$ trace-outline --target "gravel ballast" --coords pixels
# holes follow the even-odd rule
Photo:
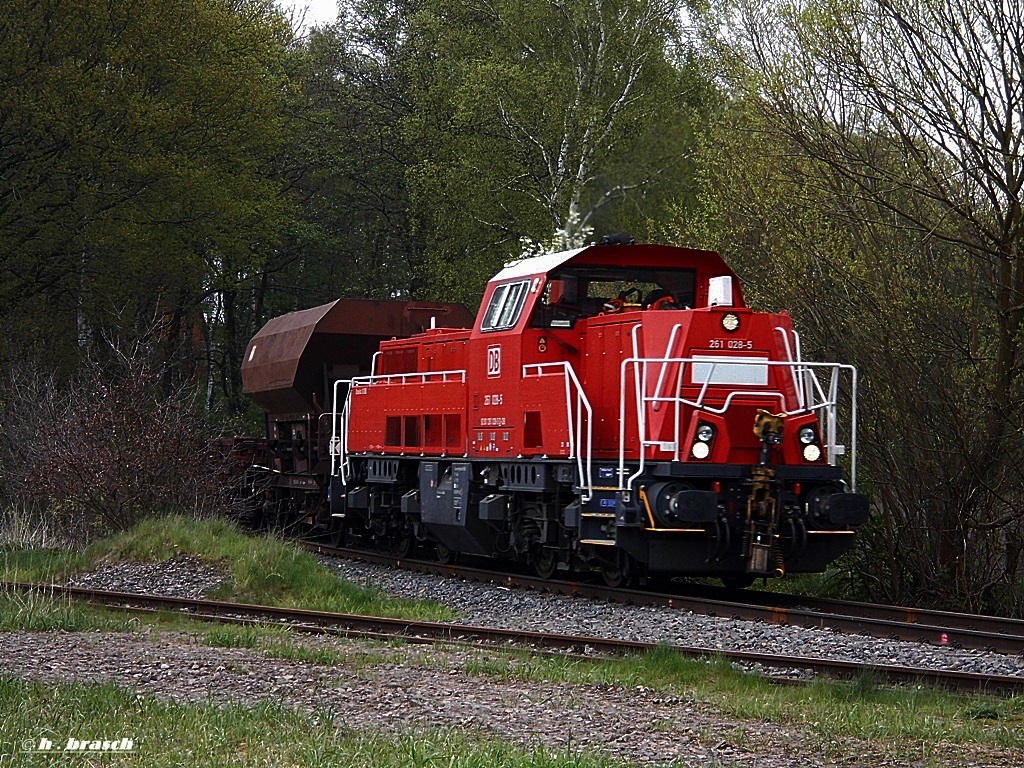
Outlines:
[[[624,605],[536,592],[400,570],[391,567],[324,556],[322,561],[350,581],[377,588],[394,597],[437,600],[458,612],[465,624],[711,648],[715,650],[759,651],[792,657],[828,658],[868,664],[906,666],[991,674],[1024,676],[1024,657],[911,642],[888,640],[836,632],[701,615],[668,607]]]
[[[191,554],[182,554],[159,563],[126,562],[106,565],[92,572],[77,575],[68,581],[67,585],[72,587],[196,599],[202,598],[225,581],[226,574],[204,563]]]
[[[858,663],[918,667],[990,674],[1024,676],[1024,657],[913,642],[888,640],[839,632],[707,616],[668,607],[622,605],[413,572],[391,567],[323,555],[320,560],[349,581],[376,588],[395,598],[436,600],[458,612],[462,624],[703,647],[715,650],[759,651],[794,657],[834,658]],[[119,563],[70,580],[71,586],[198,598],[220,584],[225,575],[188,554],[159,563]]]

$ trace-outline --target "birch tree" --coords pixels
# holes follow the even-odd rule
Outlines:
[[[634,193],[641,197],[668,165],[678,167],[681,157],[655,151],[649,157],[635,156],[628,169],[617,167],[623,154],[650,136],[651,129],[664,129],[669,118],[679,114],[673,100],[686,98],[686,86],[668,58],[681,44],[675,3],[652,0],[641,2],[572,3],[564,0],[549,0],[539,4],[482,2],[478,9],[495,28],[494,39],[505,42],[498,61],[479,66],[467,79],[469,94],[497,116],[502,138],[525,173],[510,179],[508,185],[544,208],[553,229],[586,228],[603,207]]]
[[[571,235],[592,227],[602,232],[629,229],[642,238],[669,200],[691,194],[691,152],[712,92],[698,71],[685,40],[676,3],[659,0],[542,0],[460,0],[454,3],[430,4],[412,19],[409,40],[418,52],[422,76],[411,81],[418,110],[406,124],[410,140],[419,148],[419,162],[409,171],[413,202],[421,207],[431,232],[441,233],[432,245],[447,263],[464,263],[467,252],[485,266],[478,279],[513,251],[522,235],[543,239],[558,229]]]

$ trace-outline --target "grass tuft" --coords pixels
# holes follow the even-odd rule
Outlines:
[[[449,609],[436,602],[391,599],[378,590],[358,586],[342,579],[318,562],[313,555],[275,537],[248,535],[233,523],[222,519],[197,521],[173,516],[145,521],[128,532],[97,542],[85,553],[92,561],[159,561],[187,552],[228,572],[228,581],[211,595],[216,598],[328,611],[394,616],[402,618],[445,620],[454,617]]]
[[[89,561],[83,552],[79,552],[49,548],[39,549],[3,549],[0,553],[0,571],[4,580],[22,582],[38,582],[62,577],[66,575],[89,567]]]
[[[78,603],[64,597],[37,593],[24,593],[11,590],[0,590],[0,631],[30,631],[34,632],[53,631],[112,631],[116,632],[131,631],[139,626],[138,620],[124,614]]]
[[[332,667],[341,665],[348,660],[346,656],[330,647],[312,647],[286,641],[266,642],[260,646],[264,653],[272,657],[301,663]]]
[[[262,630],[254,627],[241,627],[225,626],[206,631],[205,636],[205,644],[212,647],[235,648],[256,648],[260,643],[262,635]]]
[[[964,715],[966,717],[978,720],[999,720],[1007,716],[999,702],[985,701],[978,701],[965,708]]]
[[[350,657],[328,645],[318,646],[311,646],[294,633],[285,628],[275,625],[232,626],[228,625],[203,632],[206,645],[216,647],[256,649],[271,657],[303,663],[327,666],[337,666],[351,661]],[[366,653],[360,654],[363,664],[368,664],[383,660],[383,656]]]

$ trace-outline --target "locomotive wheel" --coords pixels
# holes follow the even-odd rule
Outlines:
[[[456,560],[458,553],[450,549],[440,542],[436,542],[435,545],[437,558],[438,562],[444,565],[453,564]]]
[[[628,584],[629,578],[626,570],[620,565],[605,564],[601,566],[601,575],[604,582],[608,587],[615,589],[623,587]]]
[[[336,518],[332,517],[328,533],[329,542],[333,547],[343,548],[347,546],[348,540],[348,526],[346,518]]]
[[[405,527],[397,534],[392,541],[392,550],[394,555],[405,558],[411,556],[416,548],[417,541],[414,532],[411,527]]]
[[[540,578],[547,579],[551,579],[555,574],[557,570],[558,557],[556,552],[550,549],[544,548],[540,548],[531,558],[531,563],[535,572]]]
[[[635,562],[631,556],[624,552],[619,552],[615,562],[603,561],[600,567],[601,575],[607,587],[615,589],[632,586],[637,583],[637,571]]]

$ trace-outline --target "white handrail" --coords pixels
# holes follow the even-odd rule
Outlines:
[[[639,368],[634,367],[635,398],[637,405],[638,438],[640,442],[640,465],[636,473],[630,476],[626,484],[628,487],[623,495],[623,500],[628,502],[633,482],[643,472],[645,460],[646,410],[641,405],[646,386],[646,380],[641,387],[641,373]],[[623,368],[620,377],[620,413],[619,417],[620,431],[619,438],[620,458],[617,476],[619,483],[619,489],[622,490],[623,483],[622,479],[626,472],[624,462],[625,432],[625,368]],[[633,350],[633,358],[639,358],[639,344],[638,333],[642,327],[642,323],[636,323],[631,330],[631,338]]]
[[[790,330],[793,337],[796,356],[796,361],[801,364],[798,373],[802,386],[806,387],[807,391],[803,395],[805,403],[810,403],[812,399],[812,393],[810,389],[811,382],[818,382],[812,371],[805,370],[802,364],[802,347],[799,333],[795,330]]]
[[[793,384],[799,405],[803,408],[806,404],[805,393],[804,391],[806,384],[803,378],[803,373],[802,368],[797,368],[792,373]],[[784,328],[776,325],[775,330],[781,334],[786,356],[789,361],[800,364],[800,355],[798,337],[795,340],[797,344],[797,355],[795,359],[791,350],[789,340],[789,335]]]
[[[331,475],[340,474],[343,482],[347,482],[350,476],[350,467],[348,455],[348,441],[347,426],[349,421],[353,379],[339,379],[334,382],[332,405],[332,433],[329,451],[331,458]],[[349,385],[342,409],[338,410],[340,385]]]
[[[749,366],[756,363],[745,359],[724,357],[720,360],[673,357],[633,357],[623,360],[620,367],[619,438],[619,488],[628,502],[635,481],[643,474],[646,462],[646,448],[658,441],[648,440],[646,414],[648,405],[656,412],[659,403],[672,403],[675,407],[675,460],[679,461],[680,451],[679,441],[681,408],[685,406],[717,415],[725,414],[737,399],[779,399],[783,413],[788,416],[817,411],[823,412],[827,461],[834,466],[840,453],[837,441],[839,396],[839,378],[843,371],[851,375],[850,466],[851,489],[856,490],[857,418],[857,372],[855,366],[833,363],[817,363],[794,359],[784,336],[788,361],[757,360],[756,365],[790,369],[797,392],[797,409],[790,409],[784,392],[768,390],[734,389],[726,393],[721,406],[714,406],[704,402],[718,366]],[[624,482],[626,474],[626,383],[629,367],[633,367],[637,418],[639,466]],[[662,371],[672,363],[681,366],[674,397],[661,396],[661,379],[653,395],[647,395],[648,370],[651,365],[658,365]],[[692,400],[682,396],[682,372],[687,365],[697,362],[709,367],[696,400]],[[827,396],[814,369],[829,369],[831,373]],[[796,378],[799,370],[801,378],[808,379],[805,385]],[[638,347],[634,328],[634,350]],[[716,391],[721,392],[721,386],[716,386]],[[807,392],[800,391],[807,386]]]
[[[389,374],[375,374],[351,379],[352,386],[368,386],[379,383],[392,383],[397,382],[401,384],[414,383],[427,383],[447,383],[451,380],[466,383],[466,369],[460,369],[456,370],[413,372]],[[430,381],[436,377],[440,377],[439,381]]]
[[[592,465],[593,429],[593,413],[591,405],[572,365],[567,361],[526,364],[522,366],[522,378],[528,378],[531,370],[536,369],[536,376],[559,375],[555,372],[546,375],[545,369],[558,369],[564,377],[569,441],[569,459],[575,459],[582,489],[581,501],[586,502],[592,498],[593,492]],[[584,449],[583,434],[583,411],[586,411],[586,441]],[[576,402],[575,419],[572,404],[572,387],[576,390]]]
[[[674,347],[677,334],[681,328],[681,324],[675,324],[672,329],[668,342],[666,346],[665,357],[670,356]],[[660,369],[657,383],[655,387],[655,394],[656,398],[660,394],[668,364],[663,364]],[[652,408],[656,411],[659,409],[657,401]]]
[[[835,464],[837,452],[835,447],[837,430],[837,415],[835,409],[833,408],[827,412],[827,420],[826,425],[829,453],[828,460],[830,464]],[[837,370],[833,370],[830,382],[828,400],[830,402],[834,402],[838,400],[838,390],[839,378]]]

